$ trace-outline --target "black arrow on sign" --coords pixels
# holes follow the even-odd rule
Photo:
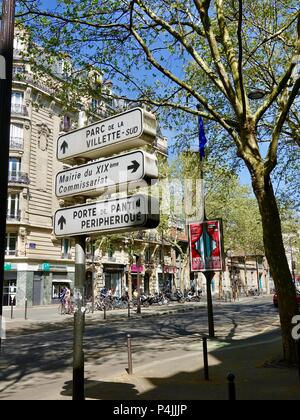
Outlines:
[[[60,230],[62,230],[64,225],[65,223],[66,225],[66,220],[63,215],[62,215],[58,221],[58,225],[60,225]]]
[[[133,164],[127,167],[128,170],[132,170],[133,171],[130,173],[135,173],[140,166],[140,164],[135,160],[134,159],[131,163]]]
[[[66,141],[64,140],[60,147],[60,150],[61,148],[63,154],[65,154],[66,149],[68,149],[68,145]]]
[[[139,198],[136,202],[136,207],[140,207],[141,203]]]

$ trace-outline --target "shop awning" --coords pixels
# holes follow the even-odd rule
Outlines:
[[[70,283],[73,281],[69,279],[54,279],[53,278],[52,283]]]

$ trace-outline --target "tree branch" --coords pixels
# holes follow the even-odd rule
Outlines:
[[[295,83],[281,112],[278,118],[273,132],[272,139],[271,143],[270,143],[267,156],[265,160],[265,176],[269,175],[276,165],[277,161],[277,152],[280,135],[290,109],[300,89],[300,75]]]
[[[300,11],[298,12],[297,31],[297,37],[295,45],[295,51],[292,57],[289,65],[285,73],[282,77],[278,83],[278,85],[274,87],[272,91],[261,107],[257,111],[254,116],[256,123],[261,119],[264,114],[270,107],[276,99],[282,92],[286,86],[291,76],[294,69],[297,65],[299,60],[300,54]]]
[[[214,120],[218,121],[229,134],[232,135],[237,143],[241,143],[239,137],[235,132],[233,128],[227,124],[224,118],[211,106],[209,104],[207,100],[184,81],[175,76],[173,73],[161,65],[153,56],[151,52],[147,46],[145,42],[134,28],[132,26],[131,30],[132,34],[143,50],[145,54],[148,61],[163,74],[168,78],[174,82],[185,90],[199,102],[200,102],[213,118]]]
[[[218,48],[216,37],[214,32],[212,28],[208,12],[210,1],[206,1],[194,0],[194,3],[199,13],[206,35],[207,40],[211,51],[213,60],[215,64],[217,71],[226,91],[231,104],[233,108],[238,115],[240,114],[240,106],[237,99],[236,95],[226,71],[222,63],[220,52]]]
[[[147,15],[154,21],[160,25],[168,31],[170,35],[172,35],[175,39],[179,41],[203,71],[207,74],[210,79],[221,92],[227,97],[226,90],[225,92],[224,86],[213,71],[208,65],[201,57],[192,45],[187,41],[183,35],[182,35],[176,30],[167,22],[163,19],[158,16],[151,10],[146,6],[144,2],[140,0],[136,0],[136,2]]]

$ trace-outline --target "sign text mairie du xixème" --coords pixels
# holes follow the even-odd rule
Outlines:
[[[123,190],[129,183],[142,180],[149,181],[158,177],[157,160],[153,155],[140,150],[93,162],[62,171],[57,174],[55,185],[56,196],[59,198],[71,198],[80,195],[85,195],[91,197],[99,195],[102,191],[115,190]]]

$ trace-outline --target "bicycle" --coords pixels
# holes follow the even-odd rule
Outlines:
[[[61,302],[59,305],[58,309],[58,313],[61,315],[65,315],[67,314],[69,315],[74,314],[75,310],[75,305],[70,302],[70,303]]]

